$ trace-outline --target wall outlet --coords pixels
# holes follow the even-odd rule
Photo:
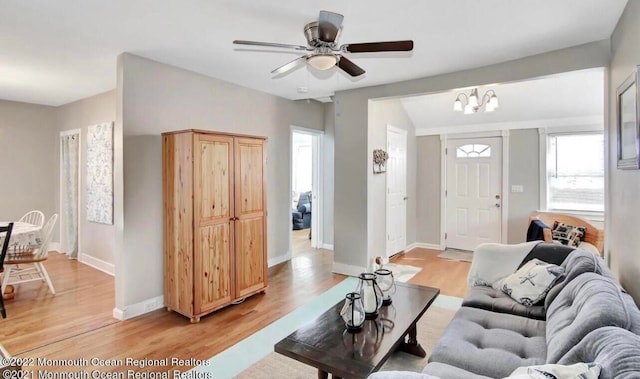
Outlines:
[[[511,192],[514,193],[520,193],[524,192],[524,190],[523,185],[512,185],[511,188]]]

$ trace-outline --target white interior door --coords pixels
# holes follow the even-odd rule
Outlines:
[[[501,243],[502,223],[501,211],[502,203],[502,156],[502,140],[499,136],[494,138],[456,139],[447,141],[446,160],[446,247],[468,250],[474,250],[478,244],[490,242]]]
[[[388,258],[406,248],[406,211],[407,189],[407,131],[392,126],[388,126],[387,131],[387,151],[389,156],[386,165],[386,184],[387,188],[386,205],[386,220],[387,240],[386,253]]]

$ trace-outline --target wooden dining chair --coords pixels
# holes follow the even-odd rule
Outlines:
[[[9,248],[10,239],[13,227],[13,223],[10,223],[6,226],[0,226],[0,233],[5,233],[1,251],[0,254],[0,272],[3,272],[5,259]],[[6,318],[6,310],[4,305],[4,301],[3,297],[4,291],[0,295],[0,313],[2,318]]]
[[[38,281],[45,281],[54,295],[55,289],[46,269],[43,263],[48,257],[49,245],[52,237],[53,229],[59,215],[54,214],[47,222],[42,229],[42,244],[34,250],[9,250],[5,262],[5,271],[1,289],[3,295],[8,284],[14,285],[27,282]]]
[[[19,222],[22,222],[38,226],[38,227],[42,227],[44,223],[44,215],[41,211],[35,210],[33,210],[28,212],[20,218]]]

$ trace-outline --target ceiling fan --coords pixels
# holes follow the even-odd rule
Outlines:
[[[319,70],[327,70],[333,67],[337,66],[352,77],[363,75],[366,71],[344,56],[345,53],[387,52],[396,51],[413,51],[413,40],[345,44],[338,46],[337,39],[340,33],[344,16],[340,14],[327,11],[320,11],[318,20],[305,24],[304,31],[308,46],[240,40],[234,40],[233,44],[242,45],[282,48],[310,52],[271,71],[272,74],[283,74],[302,64],[306,63]]]

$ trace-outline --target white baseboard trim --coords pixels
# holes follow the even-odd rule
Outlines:
[[[56,251],[60,253],[62,253],[61,248],[61,243],[59,242],[50,242],[49,245],[49,251]]]
[[[280,264],[289,260],[292,258],[292,254],[289,250],[286,254],[270,258],[268,258],[268,267],[271,267]]]
[[[111,263],[102,260],[86,254],[80,254],[79,258],[79,262],[89,266],[106,273],[112,276],[115,276],[115,265]]]
[[[113,308],[113,317],[119,320],[125,320],[133,318],[156,310],[164,307],[164,296],[159,296],[134,304],[125,307],[124,310],[117,308]]]
[[[322,249],[324,249],[332,251],[334,250],[334,245],[332,244],[324,244],[323,242],[322,247]]]
[[[123,321],[124,319],[124,311],[118,308],[114,308],[113,311],[113,317],[118,320]]]
[[[415,242],[406,247],[405,252],[408,252],[416,248],[422,248],[436,250],[444,250],[444,247],[438,244]]]
[[[364,272],[368,272],[367,268],[363,267],[345,264],[337,262],[333,262],[333,266],[332,271],[334,273],[357,277]]]

